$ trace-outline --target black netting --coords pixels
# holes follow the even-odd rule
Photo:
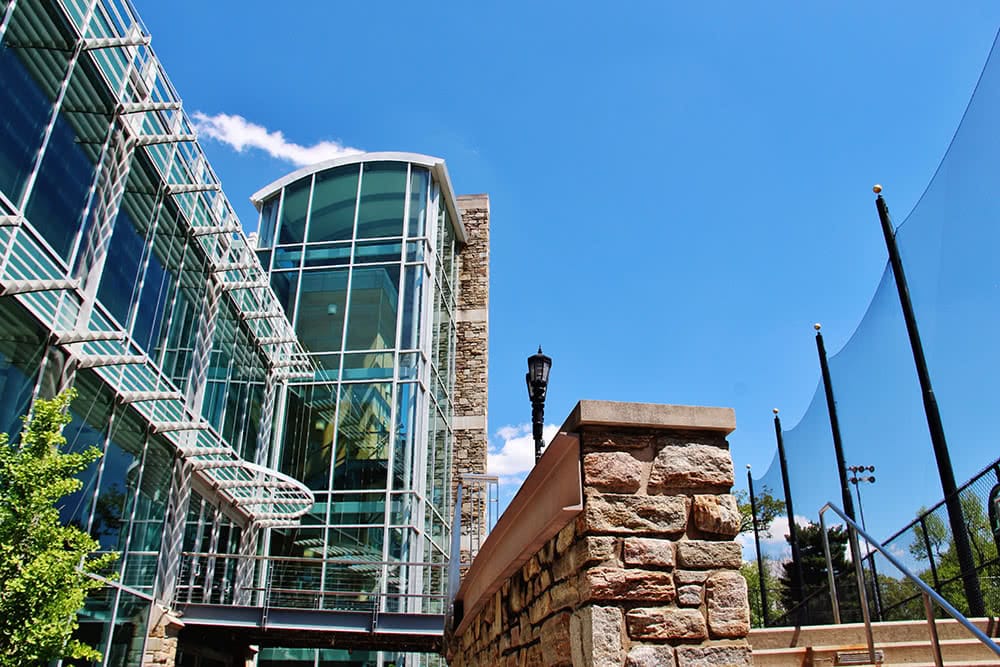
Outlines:
[[[1000,113],[1000,64],[992,52],[970,104],[947,152],[922,198],[896,233],[957,480],[968,480],[987,467],[962,493],[962,504],[989,614],[1000,612],[1000,571],[995,563],[997,551],[989,525],[988,498],[998,478],[990,466],[1000,455],[993,422],[1000,396],[995,383],[1000,374],[1000,348],[993,341],[1000,324],[1000,265],[995,256],[1000,250],[1000,133],[995,129]],[[856,513],[863,509],[868,531],[875,539],[886,539],[911,522],[923,510],[940,504],[943,493],[929,435],[914,363],[891,270],[887,268],[864,317],[848,343],[829,359],[847,465],[875,465],[876,482],[850,486]],[[784,433],[795,514],[815,523],[818,509],[827,501],[843,506],[824,394],[821,385],[802,419]],[[888,542],[892,554],[930,583],[934,578],[930,563],[936,558],[937,585],[961,611],[967,608],[944,505],[939,506],[922,520],[933,542],[928,553],[921,524],[910,525]],[[914,585],[901,581],[897,569],[880,556],[875,564],[880,584],[877,597],[872,589],[872,609],[887,618],[919,617],[924,611]],[[784,499],[777,459],[754,485]],[[872,225],[879,224],[873,204]]]

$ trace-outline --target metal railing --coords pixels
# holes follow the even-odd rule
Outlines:
[[[445,563],[346,560],[341,558],[320,558],[226,555],[204,552],[185,552],[182,556],[181,571],[174,599],[177,604],[227,605],[262,608],[266,611],[271,608],[367,612],[377,615],[380,611],[420,614],[444,614],[447,599]]]
[[[825,513],[830,509],[841,518],[846,524],[853,553],[860,553],[858,535],[864,538],[870,546],[881,554],[909,580],[920,589],[936,666],[943,667],[943,661],[932,603],[935,603],[1000,658],[1000,646],[984,633],[920,578],[912,573],[892,554],[864,531],[839,508],[831,503],[826,503],[820,511],[820,526],[823,542],[834,622],[841,623],[837,591],[825,518]],[[872,662],[876,662],[876,654],[867,597],[867,593],[861,560],[857,559],[854,563],[854,572],[858,589],[861,611],[865,627],[869,658]]]

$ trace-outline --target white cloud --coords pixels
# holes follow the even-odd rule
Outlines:
[[[535,462],[534,453],[534,442],[531,431],[531,424],[526,424],[504,426],[497,430],[496,437],[503,441],[499,446],[491,446],[488,455],[487,469],[489,473],[500,475],[501,483],[520,482],[533,467]],[[552,440],[558,431],[558,427],[552,423],[543,427],[543,440],[547,444]]]
[[[773,519],[769,530],[760,534],[761,549],[765,556],[772,559],[787,560],[791,558],[791,550],[786,538],[789,532],[789,524],[787,516],[781,515]],[[737,535],[737,540],[743,548],[744,560],[755,560],[755,548],[753,531]],[[812,522],[806,517],[797,514],[795,518],[797,526],[805,526]]]
[[[358,149],[346,146],[336,141],[321,141],[310,146],[304,146],[288,141],[280,130],[270,131],[266,128],[251,122],[239,115],[219,114],[211,116],[201,112],[194,112],[193,117],[195,128],[199,134],[228,144],[237,151],[242,153],[248,148],[256,148],[264,151],[274,158],[284,160],[298,166],[310,165],[330,159],[362,152]]]

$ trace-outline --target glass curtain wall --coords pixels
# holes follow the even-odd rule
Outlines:
[[[116,152],[116,140],[126,128],[148,137],[181,133],[188,125],[182,113],[168,106],[178,100],[148,46],[130,46],[81,51],[73,48],[80,36],[98,38],[146,34],[128,4],[101,1],[0,3],[0,113],[0,214],[23,216],[24,225],[0,227],[0,267],[10,279],[12,265],[29,277],[92,277],[97,300],[88,327],[126,331],[125,352],[146,355],[181,392],[196,395],[200,388],[190,387],[196,344],[209,301],[210,255],[225,236],[195,236],[190,227],[210,227],[229,210],[222,194],[210,190],[171,194],[165,184],[202,184],[214,179],[196,143],[167,141]],[[146,630],[149,596],[153,596],[176,446],[154,434],[135,408],[117,402],[101,371],[78,371],[72,423],[64,430],[71,450],[97,446],[104,455],[82,474],[83,488],[61,502],[61,518],[92,533],[103,551],[118,551],[114,586],[94,593],[81,614],[81,637],[105,653],[105,665],[139,664]],[[196,408],[244,460],[257,461],[267,362],[231,297],[222,296],[215,319],[203,402]],[[58,355],[34,317],[12,297],[0,298],[0,429],[15,440],[32,399],[54,389]],[[80,305],[78,292],[40,292],[31,297],[52,302],[50,328],[73,328]],[[239,529],[220,518],[213,544],[223,551],[237,549]],[[120,112],[120,102],[167,103],[163,110],[138,113]],[[98,226],[101,209],[112,212],[107,237]],[[107,175],[115,165],[122,178],[120,185]]]
[[[305,482],[316,492],[317,503],[299,529],[272,531],[269,553],[289,559],[273,574],[287,585],[315,591],[285,603],[335,609],[380,608],[387,611],[442,612],[440,604],[415,595],[444,593],[444,578],[423,563],[445,563],[448,548],[452,395],[454,373],[456,236],[441,193],[428,168],[411,163],[363,161],[305,175],[261,203],[258,256],[304,347],[321,368],[311,382],[289,386],[284,396],[276,468]],[[313,650],[263,651],[261,664],[328,663]]]

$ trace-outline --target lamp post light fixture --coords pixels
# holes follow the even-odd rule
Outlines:
[[[528,369],[526,380],[529,398],[532,406],[532,430],[535,447],[535,459],[536,463],[541,457],[543,442],[544,406],[552,359],[542,353],[542,349],[539,345],[538,352],[527,359]]]

